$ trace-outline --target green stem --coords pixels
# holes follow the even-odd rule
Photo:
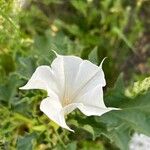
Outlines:
[[[136,53],[136,50],[135,52],[134,48],[131,43],[122,32],[122,31],[115,27],[114,30],[118,35],[126,44],[132,51],[134,53]]]
[[[20,114],[16,113],[14,113],[14,119],[19,120],[26,122],[30,124],[33,124],[33,121],[32,121],[26,117]]]
[[[54,129],[54,130],[56,134],[58,139],[64,148],[66,148],[66,146],[64,142],[62,140],[57,131],[57,130]]]

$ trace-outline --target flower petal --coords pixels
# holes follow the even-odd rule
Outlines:
[[[102,85],[99,85],[97,86],[90,91],[86,93],[80,97],[76,97],[78,98],[74,101],[77,103],[83,104],[77,107],[84,113],[84,114],[88,116],[93,115],[98,115],[98,116],[103,114],[109,111],[114,110],[121,110],[117,108],[107,108],[104,103],[103,96],[103,90],[101,86]]]
[[[80,107],[80,104],[82,106],[84,104],[80,103],[72,103],[64,107],[63,108],[62,110],[65,115],[69,114],[70,113],[76,109],[76,108]]]
[[[92,90],[87,92],[83,95],[81,97],[79,93],[78,97],[76,97],[75,102],[82,103],[85,105],[94,106],[103,108],[107,108],[106,107],[104,103],[103,96],[103,90],[101,86],[102,85],[99,85],[97,86],[92,89],[90,89]]]
[[[108,112],[109,111],[113,110],[117,110],[119,109],[111,108],[102,108],[94,106],[86,105],[82,105],[81,107],[81,105],[77,108],[79,108],[81,112],[87,116],[93,116],[93,115],[95,116],[99,116],[103,115],[103,114]]]
[[[40,68],[39,66],[33,74],[31,78],[26,85],[20,88],[21,89],[25,90],[28,89],[40,89],[45,90],[49,93],[47,94],[50,95],[54,93],[54,92],[58,94],[59,92],[59,91],[55,82],[56,81],[54,77],[53,73],[50,67],[48,66],[40,66]]]
[[[106,85],[106,83],[104,73],[101,66],[99,67],[86,60],[85,60],[80,64],[78,73],[75,79],[75,84],[74,88],[75,87],[74,91],[75,91],[72,97],[73,97],[73,99],[79,95],[83,95],[89,91],[90,91],[95,87],[98,85],[100,85],[102,87]]]
[[[57,58],[53,61],[51,66],[54,73],[57,79],[57,83],[61,92],[61,98],[62,100],[67,99],[69,99],[72,92],[73,92],[73,88],[72,88],[74,81],[74,79],[77,74],[79,67],[80,64],[83,60],[81,58],[74,56],[67,56],[57,55]]]
[[[103,108],[94,106],[86,105],[82,104],[84,103],[73,103],[71,104],[70,104],[63,108],[63,113],[67,115],[68,114],[70,113],[77,108],[84,114],[87,116],[92,116],[92,115],[96,116],[100,116],[109,111],[114,110],[119,110],[115,108]]]
[[[61,92],[61,100],[64,101],[65,99],[69,99],[74,100],[78,95],[78,97],[83,95],[98,85],[105,86],[106,83],[105,80],[104,74],[101,65],[99,67],[86,60],[82,60],[81,58],[74,56],[66,56],[58,55],[57,53],[57,58],[53,61],[51,66],[55,76],[56,76],[58,86]]]
[[[68,127],[65,121],[64,114],[62,111],[62,107],[60,102],[58,98],[54,97],[56,98],[49,97],[47,98],[46,98],[43,100],[42,101],[40,105],[40,110],[46,114],[49,118],[63,128],[70,130],[68,131],[74,131]]]

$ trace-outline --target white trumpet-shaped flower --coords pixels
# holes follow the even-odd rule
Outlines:
[[[34,73],[31,78],[26,85],[19,89],[41,89],[47,91],[48,97],[42,100],[40,106],[40,110],[45,113],[48,117],[62,127],[72,131],[74,131],[68,127],[65,121],[65,115],[71,113],[74,109],[78,108],[82,113],[88,116],[94,115],[99,116],[115,108],[107,108],[104,103],[103,98],[103,88],[106,84],[103,70],[102,69],[102,65],[98,66],[92,63],[87,60],[82,60],[81,58],[74,56],[63,56],[57,54],[57,58],[55,58],[51,65],[51,67],[47,66],[39,66]]]

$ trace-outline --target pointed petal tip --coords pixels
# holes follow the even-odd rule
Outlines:
[[[111,110],[109,111],[114,110],[123,110],[121,108],[109,107],[106,107]]]
[[[102,61],[101,62],[101,63],[99,67],[103,68],[102,67],[103,63],[108,57],[104,57]]]
[[[75,133],[75,131],[68,127],[64,128],[66,129],[74,133]]]
[[[29,86],[27,84],[21,87],[19,87],[19,90],[27,90],[32,88],[29,88]]]
[[[58,57],[60,56],[56,51],[52,49],[51,51],[55,53],[53,54],[57,55],[55,56]]]
[[[23,87],[19,87],[19,90],[25,90],[26,89],[25,86],[21,86]]]
[[[57,124],[59,126],[63,128],[72,132],[74,132],[74,130],[73,130],[66,124],[65,120],[64,115],[61,110],[63,108],[61,108],[59,99],[55,99],[48,97],[42,100],[40,105],[40,109],[43,113],[47,115],[47,117]]]

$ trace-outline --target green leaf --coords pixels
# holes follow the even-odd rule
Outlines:
[[[36,62],[35,58],[31,57],[26,58],[22,57],[19,58],[19,63],[20,63],[17,67],[17,72],[20,76],[21,77],[27,79],[29,79],[35,70],[37,65],[36,66]]]
[[[29,134],[23,137],[19,137],[18,141],[17,142],[17,150],[33,150],[33,143],[35,138],[35,134],[34,133],[30,133],[32,134]]]
[[[18,89],[17,89],[20,85],[22,81],[20,79],[19,81],[19,76],[15,74],[11,74],[8,78],[6,82],[7,83],[5,83],[2,85],[0,85],[0,101],[4,101],[9,103],[10,104],[12,99],[16,96]]]
[[[34,40],[34,48],[32,52],[34,56],[35,55],[37,57],[39,64],[47,64],[49,65],[51,61],[51,54],[52,54],[50,50],[51,50],[51,46],[52,40],[51,33],[48,29],[48,31],[45,31],[44,35],[37,35]]]
[[[85,16],[86,16],[87,12],[86,13],[87,9],[87,5],[88,6],[86,2],[79,0],[71,0],[71,4],[80,12]]]
[[[112,111],[103,115],[102,117],[96,117],[96,121],[100,123],[104,123],[107,128],[107,130],[105,134],[108,135],[109,138],[115,142],[118,147],[122,150],[127,150],[127,143],[129,142],[130,138],[130,136],[129,135],[134,131],[142,133],[147,135],[150,136],[150,96],[150,92],[146,94],[139,96],[134,99],[131,99],[122,105],[122,110],[114,111]],[[111,137],[113,136],[117,136],[116,139]],[[125,132],[124,129],[128,131]],[[117,141],[120,139],[120,142]],[[123,134],[125,133],[129,133],[127,134]]]
[[[57,146],[52,150],[76,150],[77,148],[77,142],[75,141],[70,142],[72,143],[67,144],[65,148],[63,147],[62,146],[62,145],[57,144]]]
[[[129,41],[121,30],[118,29],[120,28],[114,27],[113,30],[117,35],[118,33],[119,38],[123,40],[130,49],[134,52],[134,49],[131,42]]]
[[[77,148],[77,142],[74,141],[74,142],[69,143],[67,146],[66,150],[76,150]]]
[[[106,105],[110,107],[121,107],[124,103],[128,102],[129,98],[126,96],[125,95],[125,88],[123,78],[123,74],[120,74],[120,75],[117,80],[115,84],[113,89],[109,90],[105,96],[104,100],[105,100]]]
[[[10,74],[9,73],[14,71],[15,69],[15,64],[13,59],[11,55],[7,54],[3,53],[5,54],[1,54],[0,57],[0,67],[1,65],[4,69],[6,74]]]
[[[107,138],[108,136],[112,144],[114,144],[122,150],[128,150],[129,143],[131,136],[131,134],[130,127],[129,127],[126,125],[123,124],[115,128],[108,132],[105,132],[105,135],[107,135]]]
[[[93,126],[91,126],[87,124],[88,125],[85,125],[81,128],[83,129],[90,133],[91,133],[91,134],[94,140],[95,138],[94,131],[92,127]]]
[[[100,141],[95,142],[97,141],[81,141],[80,144],[81,145],[80,148],[81,146],[80,150],[105,150],[102,142]]]
[[[92,63],[97,64],[98,64],[98,60],[97,53],[98,48],[96,46],[90,53],[88,56],[88,58]]]
[[[144,80],[135,82],[132,87],[129,87],[126,91],[126,95],[132,98],[132,97],[136,97],[138,95],[143,94],[149,90],[150,86],[150,77],[145,78]]]

